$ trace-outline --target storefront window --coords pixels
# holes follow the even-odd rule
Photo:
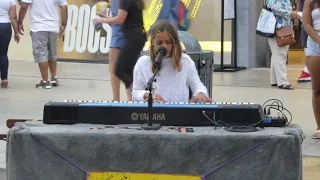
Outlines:
[[[104,24],[103,28],[100,32],[96,32],[93,27],[92,20],[96,15],[96,10],[95,3],[99,0],[68,0],[69,4],[69,16],[68,25],[65,34],[62,38],[59,38],[58,57],[61,60],[93,60],[104,61],[108,59],[108,55],[111,37],[111,28],[108,24]],[[183,0],[190,12],[191,16],[190,27],[188,31],[191,34],[198,40],[203,50],[210,50],[214,51],[215,55],[219,56],[221,48],[220,47],[220,39],[221,30],[220,32],[221,16],[221,1],[205,0]],[[146,8],[144,11],[144,20],[146,29],[147,31],[157,18],[162,6],[162,0],[145,0],[146,4]],[[231,53],[231,21],[225,21],[225,43],[224,50],[226,54]],[[148,49],[149,43],[146,43],[145,50]],[[225,57],[226,63],[231,57]],[[215,58],[217,62],[220,59]]]

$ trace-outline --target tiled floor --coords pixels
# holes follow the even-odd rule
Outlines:
[[[6,133],[8,130],[5,123],[8,118],[42,118],[42,109],[44,104],[50,100],[80,99],[95,100],[112,100],[112,95],[107,64],[91,64],[69,63],[60,63],[58,67],[59,69],[59,76],[61,80],[61,86],[50,90],[37,89],[33,87],[40,79],[38,68],[33,62],[21,61],[11,61],[9,74],[10,82],[8,89],[0,89],[0,133]],[[320,156],[320,141],[310,139],[311,134],[315,131],[315,123],[311,103],[311,83],[296,84],[296,79],[300,74],[303,67],[299,66],[290,65],[288,69],[288,76],[290,81],[296,89],[292,91],[283,90],[269,86],[269,70],[264,68],[253,69],[232,73],[213,73],[213,99],[216,101],[239,102],[251,102],[262,103],[268,99],[273,98],[280,99],[284,104],[293,114],[293,123],[299,124],[302,127],[306,137],[303,144],[303,154],[310,156]],[[5,168],[5,142],[0,140],[0,168]],[[125,91],[122,87],[121,92],[122,99],[125,100]],[[2,171],[0,171],[1,178]]]
[[[289,51],[288,57],[289,59],[289,64],[303,64],[305,63],[305,59],[304,52],[303,50],[293,50]]]

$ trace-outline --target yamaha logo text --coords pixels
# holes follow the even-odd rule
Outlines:
[[[149,114],[147,113],[132,113],[131,118],[132,120],[137,121],[137,120],[148,121],[149,119]],[[165,114],[166,113],[153,113],[152,118],[152,120],[157,121],[164,121],[166,119]]]

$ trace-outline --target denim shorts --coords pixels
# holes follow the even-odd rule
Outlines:
[[[305,56],[320,56],[320,44],[316,42],[309,36],[307,40],[307,46],[305,52]]]
[[[124,43],[124,39],[121,27],[120,25],[112,25],[112,36],[111,41],[110,48],[120,48],[120,49],[122,48]]]

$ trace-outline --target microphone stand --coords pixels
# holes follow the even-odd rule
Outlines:
[[[160,70],[161,66],[161,64],[160,63],[156,63],[156,67],[155,71],[153,75],[149,80],[147,84],[147,88],[144,90],[149,91],[148,102],[148,114],[149,116],[148,123],[142,125],[142,129],[147,130],[157,130],[161,128],[161,125],[159,124],[153,124],[152,121],[153,114],[152,109],[153,105],[152,88],[153,82],[157,82],[156,81],[155,77]]]

